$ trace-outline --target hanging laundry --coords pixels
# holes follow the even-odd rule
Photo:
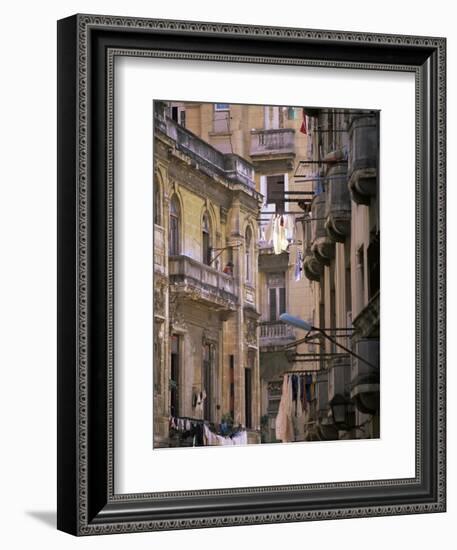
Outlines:
[[[276,216],[271,216],[271,217],[265,229],[264,237],[266,243],[271,243],[273,239],[274,224]]]
[[[306,398],[309,403],[312,399],[311,394],[312,376],[311,374],[307,374],[305,378],[305,386]]]
[[[280,254],[283,250],[283,243],[286,239],[285,238],[285,233],[284,224],[282,220],[282,216],[276,216],[274,220],[273,235],[273,249],[275,254]]]
[[[281,254],[282,252],[287,250],[289,243],[286,236],[286,223],[284,215],[280,215],[275,218],[274,222],[273,233],[273,248],[275,254]]]
[[[301,375],[300,380],[300,394],[302,402],[302,407],[303,411],[304,411],[308,409],[308,402],[306,397],[305,382],[305,377]]]
[[[240,430],[230,436],[224,436],[214,433],[206,423],[203,427],[204,433],[204,445],[209,446],[223,446],[242,445],[247,444],[247,434],[246,430]]]
[[[313,190],[315,195],[318,195],[324,192],[324,185],[323,180],[320,174],[318,172],[313,174],[313,177],[315,180],[313,184]]]
[[[206,398],[206,394],[205,390],[204,390],[197,393],[194,393],[192,399],[192,405],[196,412],[198,412],[202,413],[204,408],[204,402]]]
[[[297,250],[296,252],[295,271],[295,281],[297,282],[301,280],[302,279],[303,271],[303,256],[301,250]]]
[[[306,440],[306,424],[309,420],[310,408],[309,403],[314,397],[314,374],[295,373],[285,374],[283,380],[282,393],[276,420],[276,438],[282,442],[301,441]]]
[[[289,244],[295,240],[295,215],[285,214],[278,215],[274,214],[264,229],[264,239],[267,244],[273,243],[273,249],[275,254],[280,254],[288,249]]]
[[[284,218],[284,223],[285,227],[286,237],[289,242],[293,242],[295,239],[295,216],[293,215],[287,214],[283,216]]]
[[[277,439],[283,442],[290,442],[294,440],[293,426],[290,413],[292,400],[291,399],[291,390],[290,377],[284,374],[281,399],[280,402],[276,422],[275,430]]]
[[[234,445],[247,445],[248,443],[247,436],[247,432],[246,430],[242,430],[231,436]]]
[[[307,125],[308,127],[307,120],[308,117],[307,117],[305,109],[304,108],[302,113],[303,115],[303,120],[300,128],[300,132],[304,134],[308,134]]]
[[[265,232],[266,226],[262,225],[260,225],[259,228],[259,241],[265,241]]]

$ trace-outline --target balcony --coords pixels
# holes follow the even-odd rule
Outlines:
[[[359,335],[366,338],[371,337],[375,337],[379,338],[380,314],[380,294],[378,290],[368,303],[353,320],[353,325]]]
[[[310,246],[306,247],[303,263],[303,270],[306,277],[311,281],[321,282],[319,281],[324,272],[324,267],[322,263],[316,259],[314,255],[311,251]]]
[[[259,323],[260,331],[260,347],[265,348],[280,347],[294,340],[295,336],[293,329],[288,325],[280,321],[268,321]]]
[[[301,224],[303,224],[304,246],[303,270],[306,277],[311,281],[315,281],[319,282],[321,277],[324,272],[324,265],[316,259],[311,249],[313,238],[313,232],[315,221],[306,217]]]
[[[377,118],[372,115],[354,117],[351,122],[349,128],[349,137],[350,141],[348,165],[349,187],[353,200],[358,204],[370,205],[371,197],[375,196],[377,192],[377,167],[379,143],[378,142],[378,131]]]
[[[325,228],[330,238],[337,242],[344,242],[346,238],[350,233],[351,221],[351,199],[347,181],[347,167],[343,164],[337,164],[329,169],[327,177],[326,200],[326,213]]]
[[[259,258],[258,267],[259,271],[266,272],[271,272],[286,271],[289,266],[289,254],[286,250],[280,254],[274,254],[273,245],[269,243],[261,242],[259,244]]]
[[[179,294],[183,300],[195,301],[211,307],[218,311],[235,311],[237,304],[237,289],[233,277],[218,271],[209,266],[203,264],[186,256],[170,256],[168,265],[169,269],[170,290],[176,294]]]
[[[219,175],[226,178],[234,183],[241,184],[255,191],[254,172],[254,168],[250,163],[238,155],[232,154],[224,154],[185,128],[168,118],[161,118],[157,115],[155,121],[155,127],[164,133],[175,141],[177,149],[189,156],[198,165],[200,170],[212,177]]]
[[[260,160],[273,156],[283,158],[290,158],[295,156],[295,146],[294,141],[295,129],[263,129],[261,130],[251,130],[251,144],[250,155],[253,161]]]
[[[314,196],[311,207],[311,225],[312,241],[311,250],[316,260],[323,265],[330,265],[330,261],[334,257],[335,251],[335,242],[329,237],[325,227],[326,214],[326,193],[324,192]]]

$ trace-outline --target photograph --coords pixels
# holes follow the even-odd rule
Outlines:
[[[379,163],[381,111],[374,109],[200,102],[170,99],[153,101],[153,297],[153,450],[165,448],[313,442],[381,438],[382,432],[380,401],[380,197],[383,191]]]

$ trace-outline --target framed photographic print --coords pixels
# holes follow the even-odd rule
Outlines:
[[[75,14],[58,22],[58,209],[59,213],[58,404],[58,529],[77,535],[101,534],[445,511],[445,38],[433,38]]]

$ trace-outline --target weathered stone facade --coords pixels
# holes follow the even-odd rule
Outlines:
[[[156,102],[154,126],[154,306],[154,447],[169,446],[169,419],[171,415],[220,422],[222,418],[231,415],[235,424],[248,427],[248,442],[260,442],[260,403],[258,341],[256,322],[258,315],[257,245],[255,239],[247,245],[246,234],[258,235],[257,219],[261,198],[255,187],[252,165],[236,155],[221,153],[172,120],[165,105]],[[250,396],[245,393],[246,369],[250,369]],[[224,273],[230,261],[234,268]],[[253,262],[249,268],[245,265],[247,261]],[[245,246],[251,246],[248,255]],[[246,281],[247,269],[251,275]]]

